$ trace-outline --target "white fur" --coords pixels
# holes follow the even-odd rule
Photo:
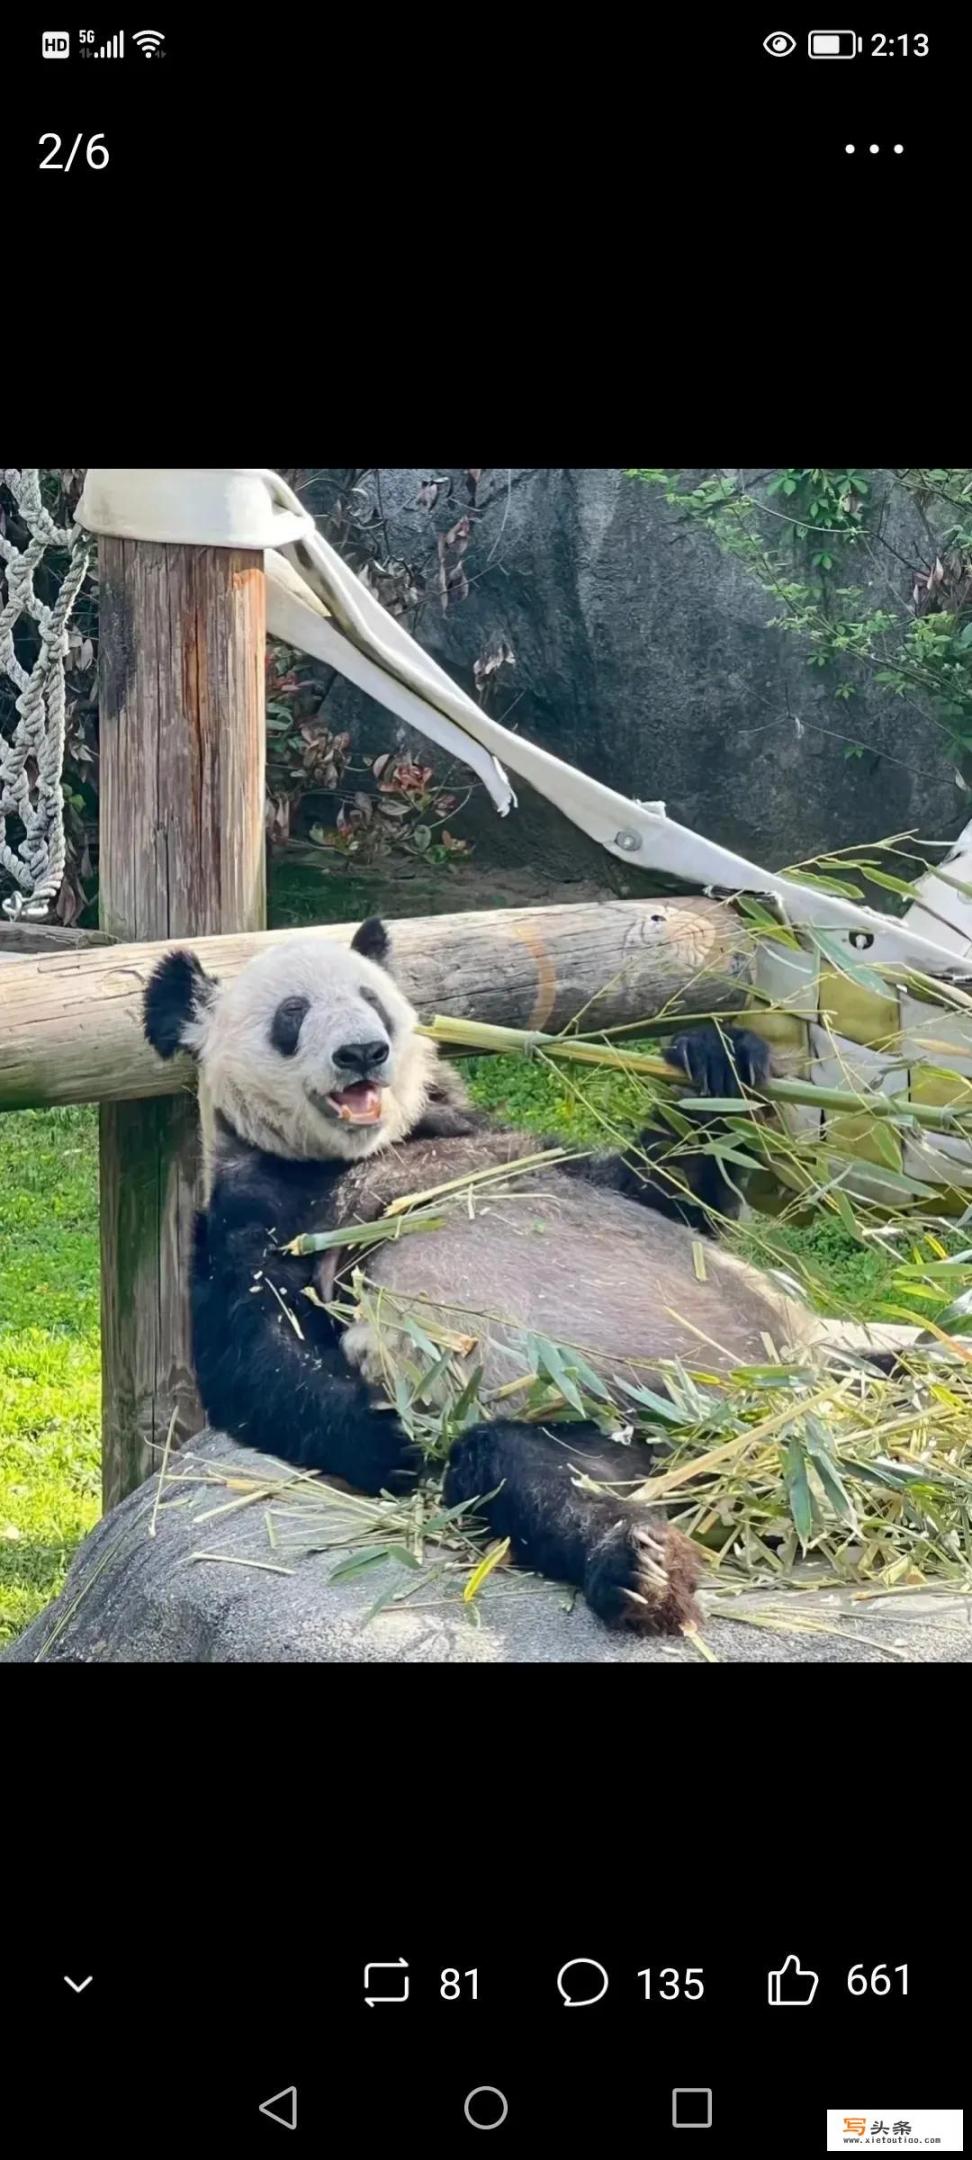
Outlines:
[[[215,1119],[218,1110],[249,1143],[289,1159],[362,1160],[401,1138],[421,1116],[437,1061],[436,1045],[413,1033],[417,1015],[384,968],[335,942],[297,936],[251,960],[231,982],[214,985],[206,1000],[200,1000],[183,1039],[200,1063],[200,1109],[207,1193],[218,1143]],[[334,1052],[346,1043],[388,1032],[391,1046],[383,1071],[382,1116],[378,1124],[355,1126],[326,1113],[312,1100],[346,1084],[347,1074],[334,1064]],[[290,996],[309,999],[295,1055],[285,1057],[271,1042],[271,1028],[277,1007]],[[391,1024],[389,1032],[361,992],[367,987],[376,993]]]

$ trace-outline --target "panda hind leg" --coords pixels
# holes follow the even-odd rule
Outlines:
[[[591,1427],[560,1427],[556,1434],[529,1425],[501,1420],[468,1428],[453,1448],[446,1470],[443,1494],[448,1507],[467,1500],[497,1538],[509,1537],[515,1559],[539,1573],[580,1586],[591,1609],[610,1627],[670,1635],[698,1618],[694,1592],[701,1568],[691,1543],[651,1508],[577,1488],[576,1472],[618,1482],[645,1474],[649,1463],[627,1462],[621,1450]]]

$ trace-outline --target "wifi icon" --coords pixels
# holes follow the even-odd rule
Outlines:
[[[163,33],[153,30],[143,30],[133,34],[133,42],[143,53],[146,58],[154,57],[163,43]]]

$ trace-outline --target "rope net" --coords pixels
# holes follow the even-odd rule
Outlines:
[[[65,657],[68,651],[67,626],[88,566],[90,539],[77,525],[58,527],[42,503],[39,469],[0,469],[0,480],[16,505],[16,518],[0,513],[0,890],[11,885],[0,905],[7,918],[40,920],[46,917],[61,887],[65,865],[62,771],[65,739]],[[51,606],[35,590],[35,577],[49,550],[66,553],[68,563]],[[48,560],[45,580],[52,588],[57,572]]]

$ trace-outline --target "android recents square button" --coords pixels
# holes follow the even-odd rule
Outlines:
[[[674,2127],[712,2127],[712,2088],[673,2088],[672,2093],[672,2122]]]

